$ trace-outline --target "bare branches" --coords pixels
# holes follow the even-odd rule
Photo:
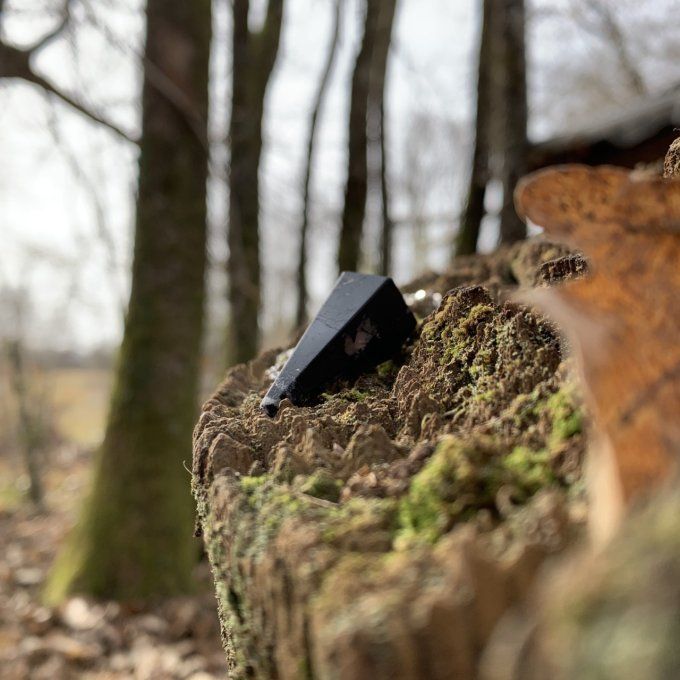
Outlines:
[[[38,86],[47,93],[63,102],[92,121],[104,127],[129,142],[136,143],[135,139],[127,132],[66,92],[34,70],[31,62],[33,57],[61,34],[69,25],[71,0],[65,0],[60,20],[56,26],[29,48],[18,48],[0,41],[0,79],[19,79]]]
[[[209,141],[207,137],[207,123],[204,116],[194,107],[190,97],[147,56],[117,38],[108,26],[104,25],[97,17],[94,8],[89,0],[81,0],[87,14],[87,18],[91,25],[101,32],[111,45],[122,52],[138,59],[143,64],[145,77],[152,86],[171,103],[184,119],[207,153],[209,149]]]
[[[629,46],[615,15],[607,3],[598,0],[589,4],[590,9],[599,19],[605,36],[610,43],[615,53],[622,72],[626,78],[631,89],[636,94],[643,97],[647,92],[647,87],[635,61],[629,51]]]
[[[639,97],[648,94],[648,87],[636,60],[631,53],[629,41],[625,35],[613,4],[607,0],[589,0],[571,4],[568,11],[569,16],[581,28],[595,38],[606,43],[613,53],[619,68],[631,92]]]
[[[39,86],[47,93],[55,97],[92,121],[106,128],[125,140],[136,144],[138,141],[127,132],[88,107],[82,104],[73,98],[68,94],[38,74],[31,70],[23,79]]]

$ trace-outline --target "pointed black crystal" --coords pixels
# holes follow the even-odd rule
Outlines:
[[[261,402],[261,408],[270,416],[276,415],[281,400],[288,397],[294,405],[308,404],[317,398],[326,384],[338,377],[355,375],[390,358],[399,349],[415,327],[415,320],[391,278],[343,271],[324,304],[298,343],[289,359]]]

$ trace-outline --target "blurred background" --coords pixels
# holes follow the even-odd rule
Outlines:
[[[612,163],[632,167],[662,159],[680,121],[679,0],[251,0],[181,2],[171,0],[0,0],[0,547],[3,551],[0,634],[18,677],[59,674],[63,658],[145,677],[131,651],[133,639],[149,639],[148,649],[168,648],[177,677],[218,673],[222,660],[217,625],[200,617],[213,601],[186,599],[186,578],[141,578],[174,567],[126,549],[128,565],[108,556],[100,541],[119,554],[123,533],[160,541],[172,563],[186,564],[207,593],[208,571],[194,575],[198,544],[185,536],[193,512],[189,496],[190,434],[200,400],[210,394],[229,365],[252,358],[260,349],[283,346],[320,305],[342,268],[389,274],[399,283],[452,266],[454,257],[492,250],[526,236],[512,211],[511,193],[518,176],[556,162]],[[170,460],[179,473],[150,494],[161,508],[182,496],[176,551],[166,532],[140,524],[144,493],[125,498],[122,489],[139,472],[130,461],[142,459],[164,470]],[[72,597],[80,593],[113,602],[180,596],[171,612],[111,609]],[[134,618],[118,644],[70,638],[63,630],[115,628],[126,615]],[[128,512],[138,524],[124,532],[101,521],[97,502],[80,503],[88,488],[100,504],[117,508],[121,526]],[[110,562],[92,580],[92,556],[67,556],[74,543]],[[118,670],[98,660],[110,648],[127,650]],[[182,658],[177,639],[200,640]],[[112,460],[121,470],[120,485],[110,484]],[[52,578],[54,557],[60,547],[66,555]],[[150,669],[166,663],[146,656]]]

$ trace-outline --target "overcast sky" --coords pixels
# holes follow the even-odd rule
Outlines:
[[[27,286],[34,304],[27,320],[33,340],[64,348],[83,348],[117,341],[122,328],[122,310],[127,295],[135,176],[136,149],[25,84],[4,81],[0,88],[0,284]],[[474,0],[401,0],[388,77],[389,142],[393,163],[390,170],[395,216],[402,217],[413,211],[403,186],[413,178],[413,154],[420,153],[428,215],[455,215],[464,183],[474,86],[478,3]],[[296,262],[296,227],[300,206],[300,175],[310,102],[327,44],[331,8],[328,0],[288,0],[282,45],[274,81],[267,98],[265,157],[262,168],[263,258],[266,264],[265,321],[270,327],[294,308],[289,289]],[[567,13],[574,3],[567,0],[533,2],[534,19],[530,29],[532,136],[541,137],[581,124],[585,115],[600,115],[624,106],[628,95],[618,73],[615,56],[605,41],[580,29]],[[140,85],[138,64],[142,27],[140,4],[132,0],[74,2],[78,28],[43,51],[37,66],[59,84],[72,89],[126,129],[136,131],[138,124],[135,101]],[[348,85],[358,42],[359,2],[346,0],[341,47],[322,123],[314,186],[315,205],[310,270],[315,303],[319,304],[335,277],[334,259],[344,179]],[[667,19],[678,16],[678,0],[622,0],[617,5],[625,18],[624,29],[651,89],[658,89],[680,77],[670,45],[678,42]],[[400,225],[397,258],[401,281],[425,266],[440,267],[446,262],[452,230],[449,221],[433,224],[424,237],[429,246],[426,262],[413,257],[413,231],[408,223]],[[228,113],[229,19],[225,2],[215,16],[213,135],[223,137]],[[59,5],[45,0],[9,0],[3,35],[19,44],[28,44],[52,26],[49,8]],[[227,199],[218,178],[211,184],[211,259],[218,269],[226,256],[224,214]],[[375,210],[371,203],[366,253],[370,265],[374,238]],[[214,295],[223,295],[221,277],[212,277]],[[488,228],[483,239],[489,248],[495,236]],[[655,26],[654,41],[643,28]],[[224,156],[218,151],[215,160],[219,167]]]

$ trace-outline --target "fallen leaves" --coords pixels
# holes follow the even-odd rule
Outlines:
[[[41,605],[41,588],[59,544],[72,519],[72,498],[83,488],[90,462],[89,455],[59,450],[54,453],[46,478],[47,512],[37,513],[22,505],[0,512],[0,676],[3,680],[93,678],[150,680],[154,678],[208,680],[225,676],[226,663],[221,643],[207,564],[203,563],[197,569],[198,592],[194,595],[174,598],[143,607],[79,597],[69,599],[56,608]],[[11,474],[10,461],[0,462],[0,476]]]
[[[590,276],[557,287],[535,291],[529,296],[559,322],[578,352],[596,426],[598,441],[593,508],[603,533],[608,533],[629,501],[675,472],[680,454],[680,228],[680,180],[631,176],[627,170],[607,166],[591,167],[572,165],[543,170],[526,177],[517,188],[515,199],[518,213],[545,229],[549,236],[564,241],[584,252],[589,261]]]

